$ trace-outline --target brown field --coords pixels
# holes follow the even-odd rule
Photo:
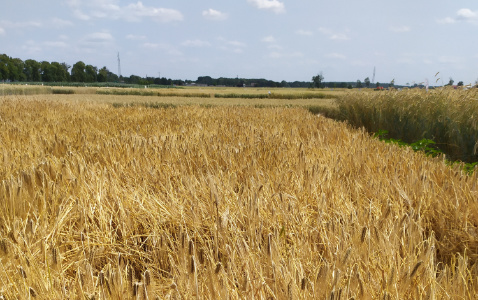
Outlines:
[[[383,143],[361,130],[310,113],[302,108],[269,107],[255,108],[238,104],[257,104],[259,100],[237,99],[242,103],[210,107],[199,106],[201,99],[159,99],[187,105],[170,108],[114,107],[112,103],[146,101],[144,96],[105,96],[86,94],[0,97],[0,295],[5,299],[373,299],[472,299],[477,297],[478,228],[477,175],[465,175],[460,169],[447,166],[441,158],[428,158],[409,149]]]

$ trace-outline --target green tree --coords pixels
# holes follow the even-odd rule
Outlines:
[[[108,70],[105,65],[104,67],[99,70],[98,72],[97,81],[100,82],[107,82],[108,76]]]
[[[201,84],[212,85],[214,84],[213,79],[209,76],[199,76],[197,80],[196,81],[197,84]]]
[[[41,63],[36,61],[32,59],[29,59],[25,61],[24,69],[24,73],[27,81],[33,81],[37,82],[41,80]]]
[[[9,73],[8,66],[10,59],[6,54],[1,54],[0,57],[0,80],[7,80],[9,77]]]
[[[71,66],[64,62],[60,64],[63,70],[63,74],[66,79],[65,81],[70,81],[70,75],[69,70],[71,67]]]
[[[358,81],[357,79],[356,88],[362,88],[362,83],[359,79]]]
[[[117,74],[116,74],[112,72],[108,71],[107,82],[116,82],[120,81],[120,79]]]
[[[91,65],[86,65],[85,68],[85,82],[96,82],[97,80],[97,68]]]
[[[26,79],[26,75],[23,72],[24,67],[24,63],[21,59],[17,58],[13,58],[15,59],[10,59],[10,61],[8,64],[9,75],[9,79],[12,81],[23,81]]]
[[[50,63],[51,62],[43,61],[41,63],[40,71],[41,77],[41,81],[45,82],[49,82],[54,81],[54,77],[55,77],[53,68]]]
[[[451,76],[449,79],[449,81],[447,85],[448,86],[452,86],[454,82],[454,81]]]
[[[71,72],[71,81],[76,82],[85,82],[86,77],[85,70],[85,66],[84,62],[80,61],[79,61],[73,65]]]
[[[367,88],[369,88],[371,83],[370,79],[368,78],[370,77],[366,77],[364,80],[364,83]]]
[[[69,78],[69,76],[67,68],[65,63],[53,62],[50,64],[50,68],[52,73],[51,81],[58,82],[67,82]]]
[[[463,86],[464,85],[463,81],[459,81],[457,85],[459,86]]]
[[[312,77],[312,86],[316,88],[320,88],[322,87],[322,83],[324,79],[322,72],[321,72],[317,75]]]
[[[394,79],[390,82],[389,86],[391,87],[395,87],[394,86],[395,79]]]

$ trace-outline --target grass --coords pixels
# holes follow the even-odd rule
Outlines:
[[[7,84],[0,84],[0,96],[22,95],[28,95],[47,94],[51,94],[52,92],[51,87],[37,86],[25,85],[19,86]]]
[[[478,235],[477,174],[468,175],[458,167],[445,165],[443,159],[427,157],[411,149],[381,142],[360,129],[309,113],[305,108],[225,106],[202,107],[197,105],[150,108],[143,105],[113,106],[111,100],[134,96],[75,95],[61,95],[6,97],[0,100],[0,181],[0,294],[5,298],[34,298],[47,299],[74,298],[139,299],[190,298],[357,299],[384,298],[407,299],[430,298],[477,298],[476,268]]]

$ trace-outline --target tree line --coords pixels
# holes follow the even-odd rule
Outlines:
[[[298,81],[288,82],[284,80],[280,82],[264,79],[227,78],[223,77],[217,78],[213,78],[209,76],[201,76],[194,80],[174,80],[163,77],[142,77],[135,75],[131,75],[127,77],[120,76],[110,71],[105,66],[99,69],[95,66],[79,61],[72,66],[64,62],[59,62],[37,61],[32,59],[28,59],[24,61],[19,58],[12,58],[5,54],[0,54],[0,81],[7,82],[69,82],[88,83],[119,82],[127,84],[148,85],[179,85],[192,84],[212,86],[245,87],[279,87],[302,88],[353,88],[372,87],[368,76],[363,83],[359,80],[355,82],[324,82],[324,77],[321,72],[317,76],[313,76],[311,81]],[[394,86],[393,80],[390,84],[384,84],[385,87]],[[379,86],[381,84],[377,83],[373,85]]]
[[[164,77],[160,78],[155,78],[149,77],[143,78],[136,75],[132,75],[128,77],[118,77],[118,75],[110,71],[105,66],[98,70],[98,67],[79,61],[72,66],[64,62],[59,62],[37,61],[32,59],[28,59],[24,61],[19,58],[12,58],[5,54],[0,54],[0,81],[15,82],[79,82],[84,83],[107,82],[123,82],[129,84],[142,84],[147,85],[151,84],[166,85],[170,85],[174,84],[181,85],[185,83],[181,80],[172,80]]]

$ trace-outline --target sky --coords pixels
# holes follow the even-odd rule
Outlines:
[[[409,0],[393,1],[364,0],[360,1],[342,0],[327,1],[313,0],[178,0],[174,1],[148,0],[19,0],[3,2],[0,7],[0,52],[14,58],[64,62],[70,65],[80,61],[100,68],[106,66],[111,72],[118,73],[118,52],[121,60],[121,74],[126,77],[131,75],[196,80],[198,76],[253,78],[263,78],[276,81],[310,81],[313,76],[322,73],[325,81],[363,81],[367,77],[372,80],[375,67],[375,82],[402,84],[418,84],[428,80],[431,86],[446,84],[451,77],[455,82],[474,83],[478,80],[478,1]]]

